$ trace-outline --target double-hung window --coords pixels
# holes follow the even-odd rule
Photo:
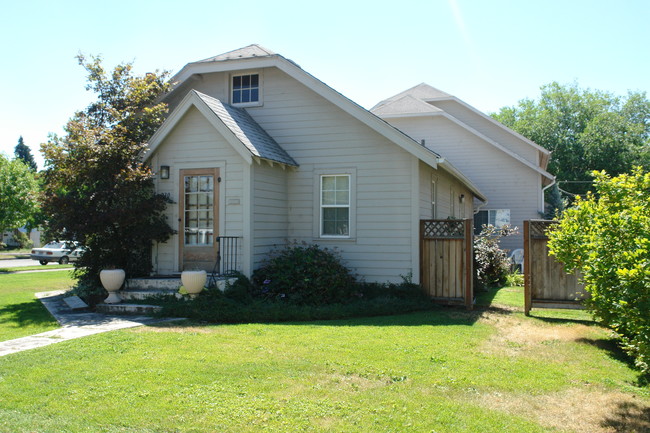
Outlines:
[[[260,78],[259,74],[249,74],[245,75],[238,75],[232,76],[232,89],[231,102],[234,104],[254,104],[260,102]]]
[[[350,175],[344,174],[342,175],[322,175],[320,178],[320,235],[324,237],[350,237]]]

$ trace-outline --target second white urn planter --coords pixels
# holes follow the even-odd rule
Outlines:
[[[206,283],[207,279],[207,272],[204,270],[199,270],[197,271],[183,271],[181,274],[181,281],[185,289],[190,296],[193,297],[197,296],[203,289]]]
[[[112,304],[121,302],[121,298],[116,293],[122,286],[124,282],[125,278],[125,271],[122,269],[106,269],[101,271],[100,272],[100,280],[104,288],[109,292],[109,296],[104,300],[104,303]]]

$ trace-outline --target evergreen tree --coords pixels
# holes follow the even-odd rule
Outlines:
[[[37,171],[37,165],[31,152],[30,148],[25,144],[22,136],[20,136],[17,144],[14,151],[16,159],[21,159],[33,172]]]

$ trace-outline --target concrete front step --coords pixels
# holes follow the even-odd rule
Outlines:
[[[132,290],[136,291],[145,290],[153,290],[176,291],[181,287],[182,283],[180,277],[166,277],[160,278],[152,277],[150,278],[131,278],[127,280],[125,286],[127,290]]]
[[[175,296],[180,299],[183,296],[178,292],[178,288],[177,288],[173,290],[137,290],[131,289],[118,291],[119,297],[126,301],[131,300],[144,300],[148,298],[160,296]]]
[[[153,305],[141,304],[118,303],[116,304],[98,304],[96,307],[97,312],[108,314],[129,315],[150,315],[161,311],[162,307]]]

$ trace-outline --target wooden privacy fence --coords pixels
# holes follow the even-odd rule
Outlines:
[[[583,285],[579,282],[578,274],[569,274],[565,272],[563,266],[554,257],[549,255],[548,240],[547,232],[553,228],[557,221],[539,220],[524,221],[524,263],[525,285],[525,315],[529,314],[531,308],[581,308],[580,301],[587,296]]]
[[[466,220],[421,220],[420,265],[420,277],[421,284],[428,295],[439,302],[464,305],[470,310],[473,306],[473,223],[471,219]]]

